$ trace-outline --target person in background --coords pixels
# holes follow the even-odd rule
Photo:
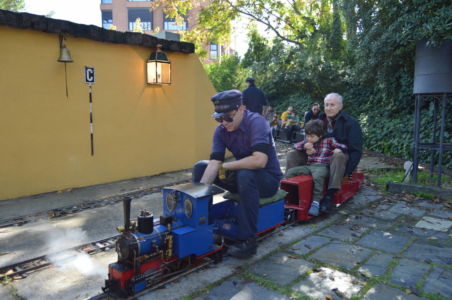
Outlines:
[[[286,128],[286,136],[289,143],[292,143],[294,138],[295,133],[300,130],[299,124],[299,120],[300,121],[297,113],[293,112],[287,115]]]
[[[322,114],[323,114],[320,110],[320,106],[318,103],[314,103],[313,105],[312,103],[311,109],[305,113],[304,122],[304,124],[306,124],[311,120],[315,120],[319,119]]]
[[[264,116],[267,120],[268,122],[269,120],[269,124],[273,119],[275,114],[275,111],[272,106],[268,105]]]
[[[275,138],[277,138],[279,134],[279,130],[278,130],[280,126],[280,123],[278,114],[275,113],[272,118],[270,122],[269,122],[272,132],[272,136]]]
[[[345,145],[339,143],[332,137],[326,137],[324,125],[321,120],[310,120],[305,126],[306,141],[294,144],[295,148],[306,153],[308,158],[307,161],[307,165],[303,166],[294,167],[288,170],[285,177],[288,178],[294,177],[300,175],[312,175],[314,185],[312,201],[308,214],[314,216],[318,216],[319,213],[320,203],[327,202],[322,206],[321,212],[330,212],[332,203],[325,198],[322,201],[324,182],[329,174],[329,165],[331,156],[335,153],[345,153],[347,148]]]
[[[264,93],[260,89],[255,86],[255,80],[251,77],[246,78],[246,83],[248,86],[243,92],[242,96],[243,100],[243,105],[245,105],[247,110],[253,112],[258,113],[265,116],[268,104],[267,99]]]
[[[281,127],[284,128],[286,127],[288,118],[289,115],[292,114],[293,110],[293,107],[291,106],[289,106],[286,111],[281,114]]]
[[[242,93],[237,90],[229,90],[218,93],[211,98],[215,111],[212,116],[219,123],[214,132],[212,149],[210,160],[198,161],[193,168],[192,178],[193,182],[199,182],[207,184],[215,184],[231,192],[239,194],[238,216],[237,220],[239,237],[238,243],[228,248],[228,253],[232,256],[243,259],[249,258],[256,253],[257,245],[256,237],[257,233],[257,221],[259,210],[259,198],[272,197],[278,190],[280,181],[283,175],[277,158],[275,145],[268,122],[259,114],[248,111],[242,104]],[[232,174],[232,180],[224,181],[219,176],[224,170]],[[226,149],[232,153],[236,160],[234,161],[224,162]]]
[[[351,177],[352,173],[356,168],[362,155],[363,140],[361,126],[357,120],[342,110],[343,108],[343,97],[337,93],[329,93],[324,100],[324,108],[325,114],[320,115],[320,120],[322,120],[327,128],[326,133],[326,137],[334,137],[338,142],[347,146],[347,153],[333,153],[330,163],[330,175],[328,185],[327,197],[323,203],[332,202],[335,194],[340,188],[344,177]],[[306,164],[306,153],[299,150],[289,151],[286,158],[286,170],[293,168],[293,167]]]

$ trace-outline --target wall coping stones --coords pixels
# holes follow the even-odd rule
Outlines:
[[[108,30],[97,26],[80,24],[68,21],[50,18],[44,16],[26,13],[19,13],[0,9],[0,25],[23,29],[29,29],[48,33],[63,34],[69,34],[78,37],[90,39],[95,41],[142,46],[150,48],[155,48],[157,44],[161,44],[164,51],[171,51],[185,53],[194,53],[195,47],[192,43],[171,40],[161,39],[150,35],[133,32],[121,32],[113,30]]]

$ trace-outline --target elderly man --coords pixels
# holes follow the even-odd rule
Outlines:
[[[321,204],[320,210],[323,212],[329,212],[331,208],[335,193],[340,189],[343,177],[349,177],[358,165],[362,154],[362,145],[363,141],[361,127],[357,120],[343,111],[343,100],[342,96],[336,93],[329,93],[324,100],[325,114],[319,118],[324,122],[328,137],[334,137],[338,142],[347,146],[348,150],[346,153],[334,153],[330,162],[330,171],[328,187],[328,191]],[[286,172],[293,167],[306,164],[306,152],[298,150],[293,150],[287,154]]]
[[[271,197],[277,192],[282,175],[277,157],[274,143],[269,125],[265,118],[259,114],[248,111],[242,104],[242,93],[237,90],[229,90],[218,93],[212,97],[215,113],[212,115],[219,124],[214,132],[212,150],[209,161],[201,161],[195,164],[193,171],[193,181],[209,184],[213,183],[223,188],[239,195],[239,213],[238,220],[239,242],[228,250],[229,255],[239,258],[248,258],[256,253],[257,245],[256,241],[257,221],[260,197]],[[231,180],[222,180],[218,175],[222,168],[234,175]],[[232,153],[236,161],[224,162],[226,148]]]

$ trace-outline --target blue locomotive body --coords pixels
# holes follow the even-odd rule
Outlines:
[[[238,234],[236,216],[238,212],[238,203],[233,200],[223,199],[214,200],[214,196],[225,191],[215,186],[198,183],[188,183],[163,189],[163,215],[154,222],[152,217],[144,215],[138,216],[138,224],[130,224],[130,200],[124,202],[125,220],[124,230],[117,242],[116,249],[118,256],[118,261],[109,265],[109,276],[104,291],[112,292],[120,296],[127,296],[134,295],[152,286],[165,277],[165,273],[173,271],[175,265],[183,261],[189,264],[202,257],[220,253],[223,249],[222,241],[226,238],[234,240]],[[259,212],[258,231],[263,232],[284,222],[284,201],[281,199],[276,202],[261,206]]]

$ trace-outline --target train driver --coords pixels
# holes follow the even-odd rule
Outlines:
[[[277,158],[275,145],[268,122],[259,114],[248,111],[242,104],[242,93],[237,90],[228,90],[216,94],[211,98],[215,111],[212,116],[219,123],[214,132],[212,149],[210,160],[206,160],[196,163],[193,169],[193,181],[209,184],[213,183],[233,193],[239,193],[239,215],[238,219],[239,235],[239,241],[228,249],[228,253],[235,257],[245,259],[250,257],[256,253],[257,243],[256,244],[257,219],[259,208],[259,197],[272,197],[277,191],[283,175]],[[226,148],[232,153],[236,160],[224,162]],[[219,173],[224,169],[227,175],[225,179],[220,179]]]

